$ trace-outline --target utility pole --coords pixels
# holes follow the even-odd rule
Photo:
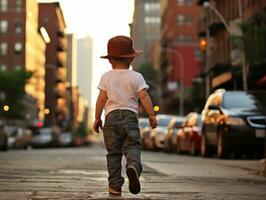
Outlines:
[[[206,83],[205,88],[205,95],[206,101],[210,93],[210,77],[209,73],[210,65],[210,33],[209,28],[207,28],[206,35],[207,46],[206,47],[206,76],[205,85]]]

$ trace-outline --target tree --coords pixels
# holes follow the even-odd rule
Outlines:
[[[7,119],[24,119],[25,117],[25,105],[24,105],[22,100],[25,94],[25,87],[27,80],[31,77],[33,73],[25,70],[10,70],[6,71],[1,71],[0,74],[0,117]],[[9,107],[9,111],[4,111],[3,107],[5,106],[5,105]]]
[[[78,137],[85,138],[88,134],[89,130],[88,130],[84,121],[82,122],[80,122],[78,127],[76,131],[76,136]]]
[[[154,105],[158,105],[159,103],[159,98],[160,98],[158,90],[158,85],[159,79],[158,72],[153,66],[151,63],[145,63],[140,66],[140,67],[137,71],[142,74],[146,82],[149,86],[149,88],[148,93],[149,93]],[[146,112],[142,112],[141,111],[140,116],[146,117]]]
[[[147,83],[151,83],[154,84],[158,83],[158,72],[156,71],[151,63],[145,63],[140,66],[140,67],[137,71],[141,73],[145,79]]]
[[[242,32],[242,36],[232,36],[232,41],[234,46],[237,46],[244,51],[246,63],[250,65],[255,65],[260,64],[263,62],[265,62],[266,54],[265,48],[266,44],[266,12],[262,12],[260,16],[260,18],[259,23],[255,24],[251,22],[243,22],[240,24],[240,28]]]

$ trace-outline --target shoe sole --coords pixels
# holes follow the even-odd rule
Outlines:
[[[114,195],[121,195],[121,192],[120,191],[116,191],[110,188],[108,190],[109,194]]]
[[[128,175],[129,183],[129,188],[130,192],[134,194],[138,194],[139,193],[141,188],[140,187],[140,183],[138,177],[137,171],[134,168],[130,167],[126,170],[127,177]]]

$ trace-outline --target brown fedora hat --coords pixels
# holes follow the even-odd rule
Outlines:
[[[135,50],[133,47],[133,43],[131,39],[131,38],[124,36],[115,36],[108,41],[107,49],[108,55],[102,56],[101,57],[101,58],[120,57],[135,57],[141,54],[142,52],[142,50]]]

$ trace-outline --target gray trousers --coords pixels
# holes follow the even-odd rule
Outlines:
[[[131,111],[127,110],[116,110],[109,112],[105,119],[105,123],[103,129],[104,140],[107,151],[107,166],[109,175],[108,179],[110,188],[117,190],[120,190],[124,182],[124,179],[121,174],[121,164],[122,156],[124,155],[126,159],[127,163],[126,167],[130,166],[134,166],[140,175],[142,171],[141,158],[141,152],[140,133],[139,129],[138,124],[137,114]]]

